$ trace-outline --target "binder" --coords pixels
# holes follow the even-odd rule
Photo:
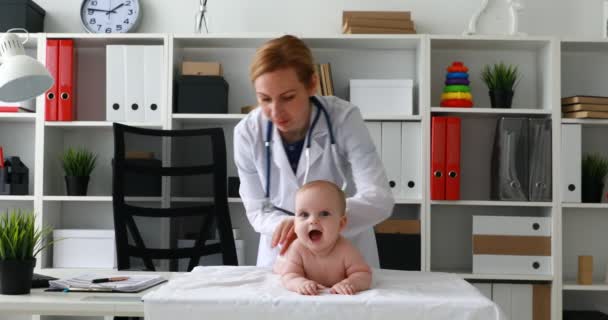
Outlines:
[[[145,119],[144,102],[144,59],[143,59],[145,52],[144,46],[130,45],[125,46],[125,99],[126,103],[125,116],[125,120],[129,122],[143,122]]]
[[[161,110],[163,110],[163,104],[161,100],[162,69],[163,51],[163,47],[157,45],[155,46],[145,46],[144,51],[144,117],[146,122],[151,123],[161,123]]]
[[[381,157],[382,153],[382,143],[381,136],[382,138],[381,129],[381,122],[377,121],[365,121],[365,123],[367,127],[370,134],[371,139],[374,144],[378,156]]]
[[[431,138],[431,200],[445,200],[445,177],[446,145],[446,129],[447,124],[446,117],[438,117],[432,117]]]
[[[461,169],[460,162],[461,140],[461,119],[457,117],[447,117],[446,122],[446,151],[445,155],[446,159],[445,162],[446,166],[445,171],[445,183],[446,187],[445,196],[445,200],[460,200],[460,177]]]
[[[125,62],[124,45],[108,45],[106,48],[106,120],[116,122],[125,120]]]
[[[57,119],[60,121],[73,121],[76,115],[75,104],[75,86],[76,82],[75,77],[75,64],[74,41],[71,39],[59,39],[58,72],[58,106]]]
[[[528,150],[528,120],[525,118],[509,118],[503,117],[498,120],[497,124],[492,156],[492,172],[491,195],[492,199],[497,200],[528,201],[528,167],[529,163]]]
[[[400,197],[401,195],[401,137],[401,123],[397,122],[382,122],[381,126],[382,130],[381,142],[381,146],[390,146],[386,148],[382,147],[381,156],[383,162],[387,173],[387,177],[389,181],[389,185],[395,197]]]
[[[422,152],[421,147],[421,122],[403,122],[401,130],[402,135],[401,158],[401,174],[402,194],[405,199],[422,199],[421,176],[421,156]]]
[[[582,128],[580,124],[562,124],[561,151],[562,155],[562,184],[561,188],[563,202],[570,202],[579,203],[581,202],[582,158]]]
[[[58,121],[57,108],[58,108],[57,101],[58,91],[57,93],[58,70],[59,44],[59,40],[53,39],[47,40],[46,55],[46,66],[50,74],[55,81],[50,89],[46,92],[45,103],[45,121]]]
[[[529,168],[530,172],[529,183],[529,201],[552,201],[552,140],[551,119],[529,119]]]

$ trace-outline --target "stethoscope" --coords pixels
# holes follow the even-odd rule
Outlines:
[[[337,162],[338,156],[336,142],[333,132],[332,125],[329,114],[317,97],[311,95],[310,100],[317,108],[317,111],[313,119],[311,126],[308,131],[306,141],[305,150],[306,166],[303,184],[307,183],[310,166],[310,159],[311,137],[315,127],[322,113],[325,117],[329,133],[330,143],[333,159],[341,179],[343,181],[342,186],[343,192],[347,187],[347,181],[341,167]],[[288,215],[294,215],[294,213],[285,209],[273,205],[270,199],[271,171],[271,148],[273,125],[272,121],[268,121],[267,125],[265,142],[266,156],[266,184],[265,199],[262,208],[262,212],[269,213],[276,209]]]

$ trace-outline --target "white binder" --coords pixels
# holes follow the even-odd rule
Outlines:
[[[533,286],[530,284],[510,284],[511,290],[511,310],[510,314],[512,319],[525,320],[533,320]]]
[[[503,312],[507,319],[512,319],[511,316],[511,284],[493,284],[492,293],[492,298],[494,302],[498,305]]]
[[[562,163],[561,167],[562,169],[562,201],[566,202],[581,203],[581,185],[582,175],[581,171],[582,159],[582,127],[578,124],[562,124],[562,139],[561,143]]]
[[[492,284],[490,283],[471,283],[471,285],[472,285],[482,294],[489,299],[492,300]]]
[[[130,45],[125,46],[125,93],[126,101],[125,120],[128,122],[141,122],[145,121],[144,100],[144,46]]]
[[[120,45],[108,45],[106,48],[106,120],[116,122],[125,120],[125,79],[124,46]]]
[[[154,45],[156,46],[145,46],[144,51],[144,109],[145,121],[149,123],[161,123],[161,111],[165,109],[161,99],[162,70],[163,62],[162,64],[163,55],[162,46]]]
[[[401,185],[402,197],[406,199],[422,199],[421,184],[422,179],[421,176],[421,156],[422,152],[421,147],[421,122],[403,122],[401,131],[402,133],[401,156]]]
[[[381,129],[381,122],[377,121],[365,121],[365,123],[367,127],[370,134],[372,140],[376,148],[376,152],[380,158],[382,154],[382,147],[381,141],[382,143],[381,136],[382,138]]]
[[[381,140],[382,150],[381,157],[385,167],[390,186],[394,196],[397,198],[401,197],[402,184],[401,181],[401,122],[382,122],[382,135]]]

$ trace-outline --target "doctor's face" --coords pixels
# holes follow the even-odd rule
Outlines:
[[[316,86],[316,77],[308,84],[302,83],[293,68],[285,68],[270,72],[265,73],[254,80],[254,85],[258,102],[265,116],[270,119],[281,133],[286,134],[304,135],[308,126],[310,114],[310,106],[309,97],[314,94]]]

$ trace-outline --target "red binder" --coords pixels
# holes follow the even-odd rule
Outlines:
[[[461,142],[461,119],[457,117],[447,117],[446,132],[446,179],[445,184],[446,188],[445,197],[446,200],[460,200],[460,177],[461,170],[460,166]]]
[[[58,70],[59,40],[49,39],[51,40],[47,40],[46,55],[46,66],[50,74],[54,80],[53,86],[46,92],[45,103],[45,121],[58,121],[57,112],[57,92]]]
[[[446,117],[432,117],[431,138],[431,200],[445,200],[445,174],[446,160],[445,156],[446,150]]]
[[[59,48],[58,95],[58,112],[57,117],[59,121],[73,121],[75,117],[75,111],[74,107],[75,103],[74,97],[75,73],[74,62],[75,58],[74,53],[74,43],[72,39],[63,39],[59,41]]]

